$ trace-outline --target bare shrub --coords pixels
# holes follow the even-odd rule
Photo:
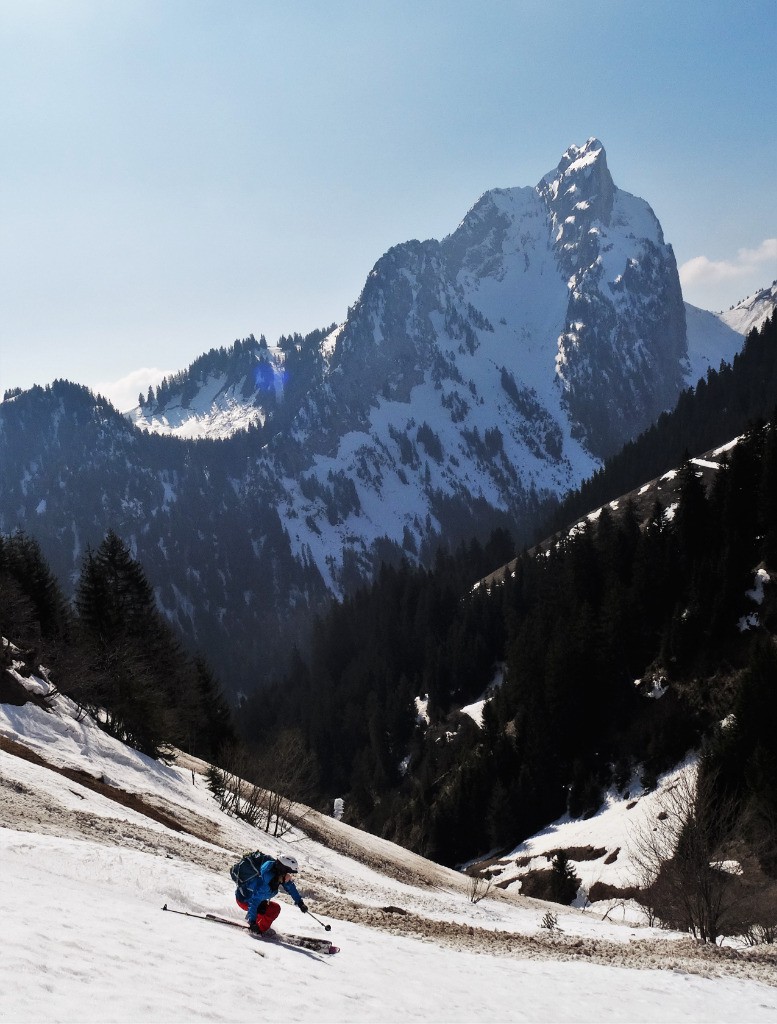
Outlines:
[[[313,792],[314,762],[298,734],[291,729],[280,734],[272,745],[258,755],[240,744],[230,744],[220,754],[221,767],[211,767],[208,773],[208,785],[219,803],[220,809],[276,837],[283,837],[293,825],[303,820],[308,809],[300,806]]]
[[[314,792],[315,780],[315,760],[305,746],[300,734],[293,729],[280,733],[272,745],[264,751],[257,764],[257,776],[264,785],[263,803],[265,831],[277,837],[285,834],[293,823],[299,823],[306,815],[307,809],[300,806],[308,801]]]
[[[492,886],[492,878],[473,873],[469,875],[468,895],[470,903],[476,904],[487,896]]]
[[[607,921],[612,913],[617,909],[625,911],[626,905],[625,900],[618,900],[611,905],[605,913],[602,918],[603,921]]]
[[[255,827],[258,823],[262,812],[262,790],[248,779],[255,775],[256,765],[255,759],[246,748],[239,744],[229,744],[220,754],[221,767],[211,766],[207,774],[207,783],[218,802],[222,811],[246,821]]]
[[[777,940],[777,883],[763,874],[759,869],[757,859],[746,855],[743,859],[743,875],[735,878],[734,883],[740,898],[732,918],[729,931],[742,937],[745,943],[750,946],[775,944]]]
[[[659,811],[653,822],[645,821],[632,832],[631,853],[636,866],[640,901],[645,906],[650,922],[660,920],[665,926],[685,930],[705,942],[716,942],[732,913],[734,905],[740,897],[734,876],[728,869],[722,857],[737,837],[738,812],[735,801],[719,791],[715,773],[687,771],[661,795]]]
[[[755,946],[765,944],[773,944],[777,942],[777,922],[770,925],[755,924],[749,927],[745,932],[743,936],[748,946]]]

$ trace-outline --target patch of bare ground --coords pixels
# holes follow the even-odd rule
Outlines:
[[[5,703],[15,706],[22,706],[27,703],[32,703],[44,710],[48,710],[48,704],[43,696],[29,692],[13,675],[3,669],[0,673],[0,703]]]
[[[0,736],[0,749],[29,762],[48,769],[122,805],[145,815],[175,831],[183,831],[183,828],[174,817],[159,811],[142,798],[109,785],[103,781],[81,770],[55,766],[50,763],[26,746],[8,738]]]
[[[565,854],[569,860],[578,862],[590,861],[600,859],[608,853],[607,848],[588,846],[565,847],[553,849],[543,854],[548,861],[553,860],[558,854]]]
[[[220,830],[215,823],[180,805],[169,804],[157,797],[143,797],[112,786],[82,771],[54,766],[28,747],[6,737],[0,737],[0,748],[8,753],[56,773],[122,806],[137,812],[160,824],[174,833],[185,833],[212,845],[221,845]],[[196,855],[198,848],[183,840],[177,842],[175,836],[145,828],[126,821],[117,821],[90,813],[76,810],[68,814],[69,833],[111,845],[124,845],[140,849],[152,849],[208,866],[214,865]],[[52,834],[62,834],[62,812],[47,801],[41,794],[19,782],[0,777],[0,789],[4,793],[0,807],[0,824],[27,832],[34,823],[35,830]],[[75,788],[72,794],[79,796]]]
[[[395,844],[328,817],[316,811],[304,808],[305,813],[293,816],[294,824],[298,826],[313,840],[399,882],[415,886],[439,887],[465,893],[469,885],[469,879],[453,869],[436,864],[410,851],[399,848]]]
[[[742,951],[684,940],[642,940],[620,943],[564,935],[557,932],[530,936],[512,932],[484,929],[448,921],[431,920],[409,912],[397,914],[394,908],[366,907],[344,897],[329,901],[322,893],[317,899],[317,909],[324,914],[409,937],[424,939],[463,951],[515,957],[524,959],[585,960],[604,965],[644,969],[672,970],[709,977],[731,977],[758,981],[777,987],[777,948],[762,947]]]
[[[61,836],[65,835],[113,847],[122,847],[166,857],[184,860],[212,870],[226,872],[235,857],[216,848],[194,844],[177,834],[168,831],[162,832],[130,822],[104,817],[86,811],[72,810],[67,811],[67,824],[63,828],[62,807],[53,805],[41,794],[20,782],[0,777],[0,825],[19,831]]]

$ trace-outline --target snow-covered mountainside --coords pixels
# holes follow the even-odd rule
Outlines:
[[[731,363],[734,357],[741,349],[745,338],[752,330],[760,328],[777,307],[777,281],[771,285],[742,300],[728,310],[715,313],[685,303],[689,366],[688,385],[693,386],[710,368],[717,370],[722,362]]]
[[[689,363],[688,386],[695,386],[699,379],[704,378],[709,369],[718,370],[722,361],[730,364],[743,345],[745,336],[731,327],[721,319],[721,314],[716,314],[685,302]]]
[[[285,480],[281,517],[297,552],[309,551],[321,571],[333,552],[321,556],[322,538],[340,548],[354,535],[372,543],[383,535],[411,550],[424,538],[424,521],[445,529],[442,512],[451,504],[472,518],[478,505],[519,515],[533,502],[564,491],[596,468],[599,456],[613,450],[673,403],[684,380],[686,351],[684,315],[673,256],[648,205],[613,186],[602,145],[592,138],[582,148],[572,147],[537,187],[486,192],[452,235],[442,241],[408,242],[393,249],[376,264],[346,323],[325,340],[321,387],[310,391],[291,425],[290,435],[269,448],[306,468],[293,482]]]
[[[297,335],[280,339],[276,345],[269,346],[263,335],[258,341],[254,336],[235,341],[230,348],[213,349],[194,361],[188,369],[162,382],[158,388],[149,388],[147,396],[140,395],[139,405],[126,414],[128,419],[142,430],[188,439],[209,438],[218,440],[251,428],[268,433],[284,426],[284,419],[276,424],[275,419],[282,408],[288,422],[295,405],[295,396],[318,381],[316,360],[303,367],[295,357],[299,348],[307,352],[316,350],[334,329],[334,325],[327,331],[316,331],[304,338]],[[295,382],[289,392],[284,386],[288,369],[294,370]]]
[[[530,538],[549,504],[592,473],[608,455],[673,405],[689,374],[685,316],[674,256],[649,205],[614,185],[598,139],[568,149],[557,166],[534,187],[491,190],[482,196],[453,233],[441,241],[411,241],[394,247],[377,262],[343,325],[267,343],[252,337],[206,355],[148,395],[129,418],[140,431],[71,384],[33,390],[0,404],[0,532],[22,527],[38,536],[60,579],[73,579],[87,545],[98,545],[107,527],[119,530],[149,573],[161,605],[193,643],[231,660],[229,689],[238,689],[255,677],[257,658],[289,617],[301,619],[328,594],[341,594],[370,577],[381,560],[431,556],[441,537],[452,544],[506,525],[520,543]]]
[[[537,187],[496,190],[484,194],[454,233],[442,241],[409,242],[391,249],[375,266],[346,323],[325,341],[321,387],[308,392],[286,436],[271,439],[266,458],[297,471],[283,473],[283,495],[277,506],[294,551],[310,558],[333,584],[331,564],[354,537],[365,549],[384,536],[413,553],[429,531],[449,533],[496,511],[519,520],[548,498],[563,493],[597,468],[600,459],[640,431],[677,398],[688,371],[684,312],[674,258],[648,205],[613,185],[602,144],[592,138],[582,147],[572,147]]]
[[[737,332],[745,337],[751,330],[760,328],[767,318],[772,315],[777,305],[777,280],[768,287],[762,289],[728,309],[717,314],[720,320]]]
[[[544,462],[557,463],[556,474],[568,475],[579,454],[570,434],[597,458],[612,451],[672,404],[682,382],[686,348],[684,315],[674,257],[648,204],[614,186],[601,142],[591,138],[583,147],[571,146],[555,169],[534,188],[495,189],[482,196],[454,233],[443,240],[400,244],[378,261],[347,321],[321,341],[321,375],[297,430],[324,430],[329,438],[351,428],[385,431],[386,419],[401,430],[419,407],[434,409],[443,421],[462,425],[443,447],[457,456],[463,431],[503,423],[511,462],[528,447]],[[149,429],[195,437],[235,424],[265,421],[251,387],[250,366],[237,373],[204,375],[199,360],[163,398],[133,411],[132,420]],[[371,423],[371,411],[391,401],[411,406],[403,422],[390,411]],[[266,351],[262,355],[270,380],[278,381],[279,354]],[[327,397],[346,404],[347,415],[336,415]],[[538,446],[527,445],[526,434],[540,427]],[[241,404],[251,411],[240,417],[236,408]]]
[[[195,397],[186,404],[177,396],[158,411],[145,405],[131,410],[127,415],[139,428],[190,439],[201,437],[220,439],[232,436],[237,431],[264,424],[267,416],[262,405],[247,399],[243,394],[244,382],[231,383],[224,375],[207,377]]]
[[[204,763],[181,753],[172,766],[155,762],[101,732],[42,677],[21,675],[11,660],[0,700],[0,851],[4,948],[0,962],[1,1018],[16,1021],[256,1021],[258,1015],[272,1021],[467,1021],[472,1020],[773,1021],[777,1005],[773,957],[763,951],[702,948],[680,936],[603,914],[602,906],[583,912],[495,888],[473,900],[472,880],[333,819],[299,807],[300,821],[281,839],[224,814],[207,788]],[[216,914],[240,924],[243,916],[234,901],[228,867],[246,850],[260,848],[275,856],[291,849],[301,865],[297,884],[312,913],[304,917],[282,896],[279,931],[323,937],[322,922],[342,951],[334,957],[252,939],[244,931],[192,915]],[[598,844],[623,846],[622,832],[608,833],[600,819],[591,838]],[[553,932],[541,923],[548,912],[558,915]]]

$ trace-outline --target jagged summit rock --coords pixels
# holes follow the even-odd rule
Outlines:
[[[673,402],[688,370],[684,312],[674,256],[649,205],[614,186],[601,142],[590,138],[584,146],[569,148],[555,170],[548,173],[535,188],[494,189],[481,197],[453,234],[439,242],[416,242],[396,247],[378,262],[341,336],[345,356],[349,339],[362,338],[361,352],[371,348],[379,363],[392,364],[392,376],[414,355],[413,369],[444,351],[452,332],[467,335],[466,347],[486,359],[495,348],[514,377],[536,392],[547,412],[557,420],[566,418],[572,433],[596,459],[611,453]],[[563,409],[550,391],[560,386]],[[361,321],[367,306],[369,329]]]
[[[582,227],[596,219],[609,226],[615,199],[616,189],[607,165],[606,153],[601,142],[595,138],[589,138],[583,147],[572,146],[564,153],[556,169],[545,175],[537,185],[537,190],[552,210],[553,221],[557,231],[556,242],[563,242],[566,236],[579,236]]]

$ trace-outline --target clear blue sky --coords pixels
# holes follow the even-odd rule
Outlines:
[[[481,193],[490,188],[535,184],[570,144],[601,138],[616,185],[649,201],[674,247],[688,300],[708,308],[726,307],[777,277],[776,99],[777,0],[643,0],[525,0],[319,0],[0,0],[0,390],[65,377],[103,390],[138,370],[127,385],[134,396],[157,375],[183,368],[204,351],[249,334],[303,332],[342,319],[376,260],[394,243],[449,234]]]

